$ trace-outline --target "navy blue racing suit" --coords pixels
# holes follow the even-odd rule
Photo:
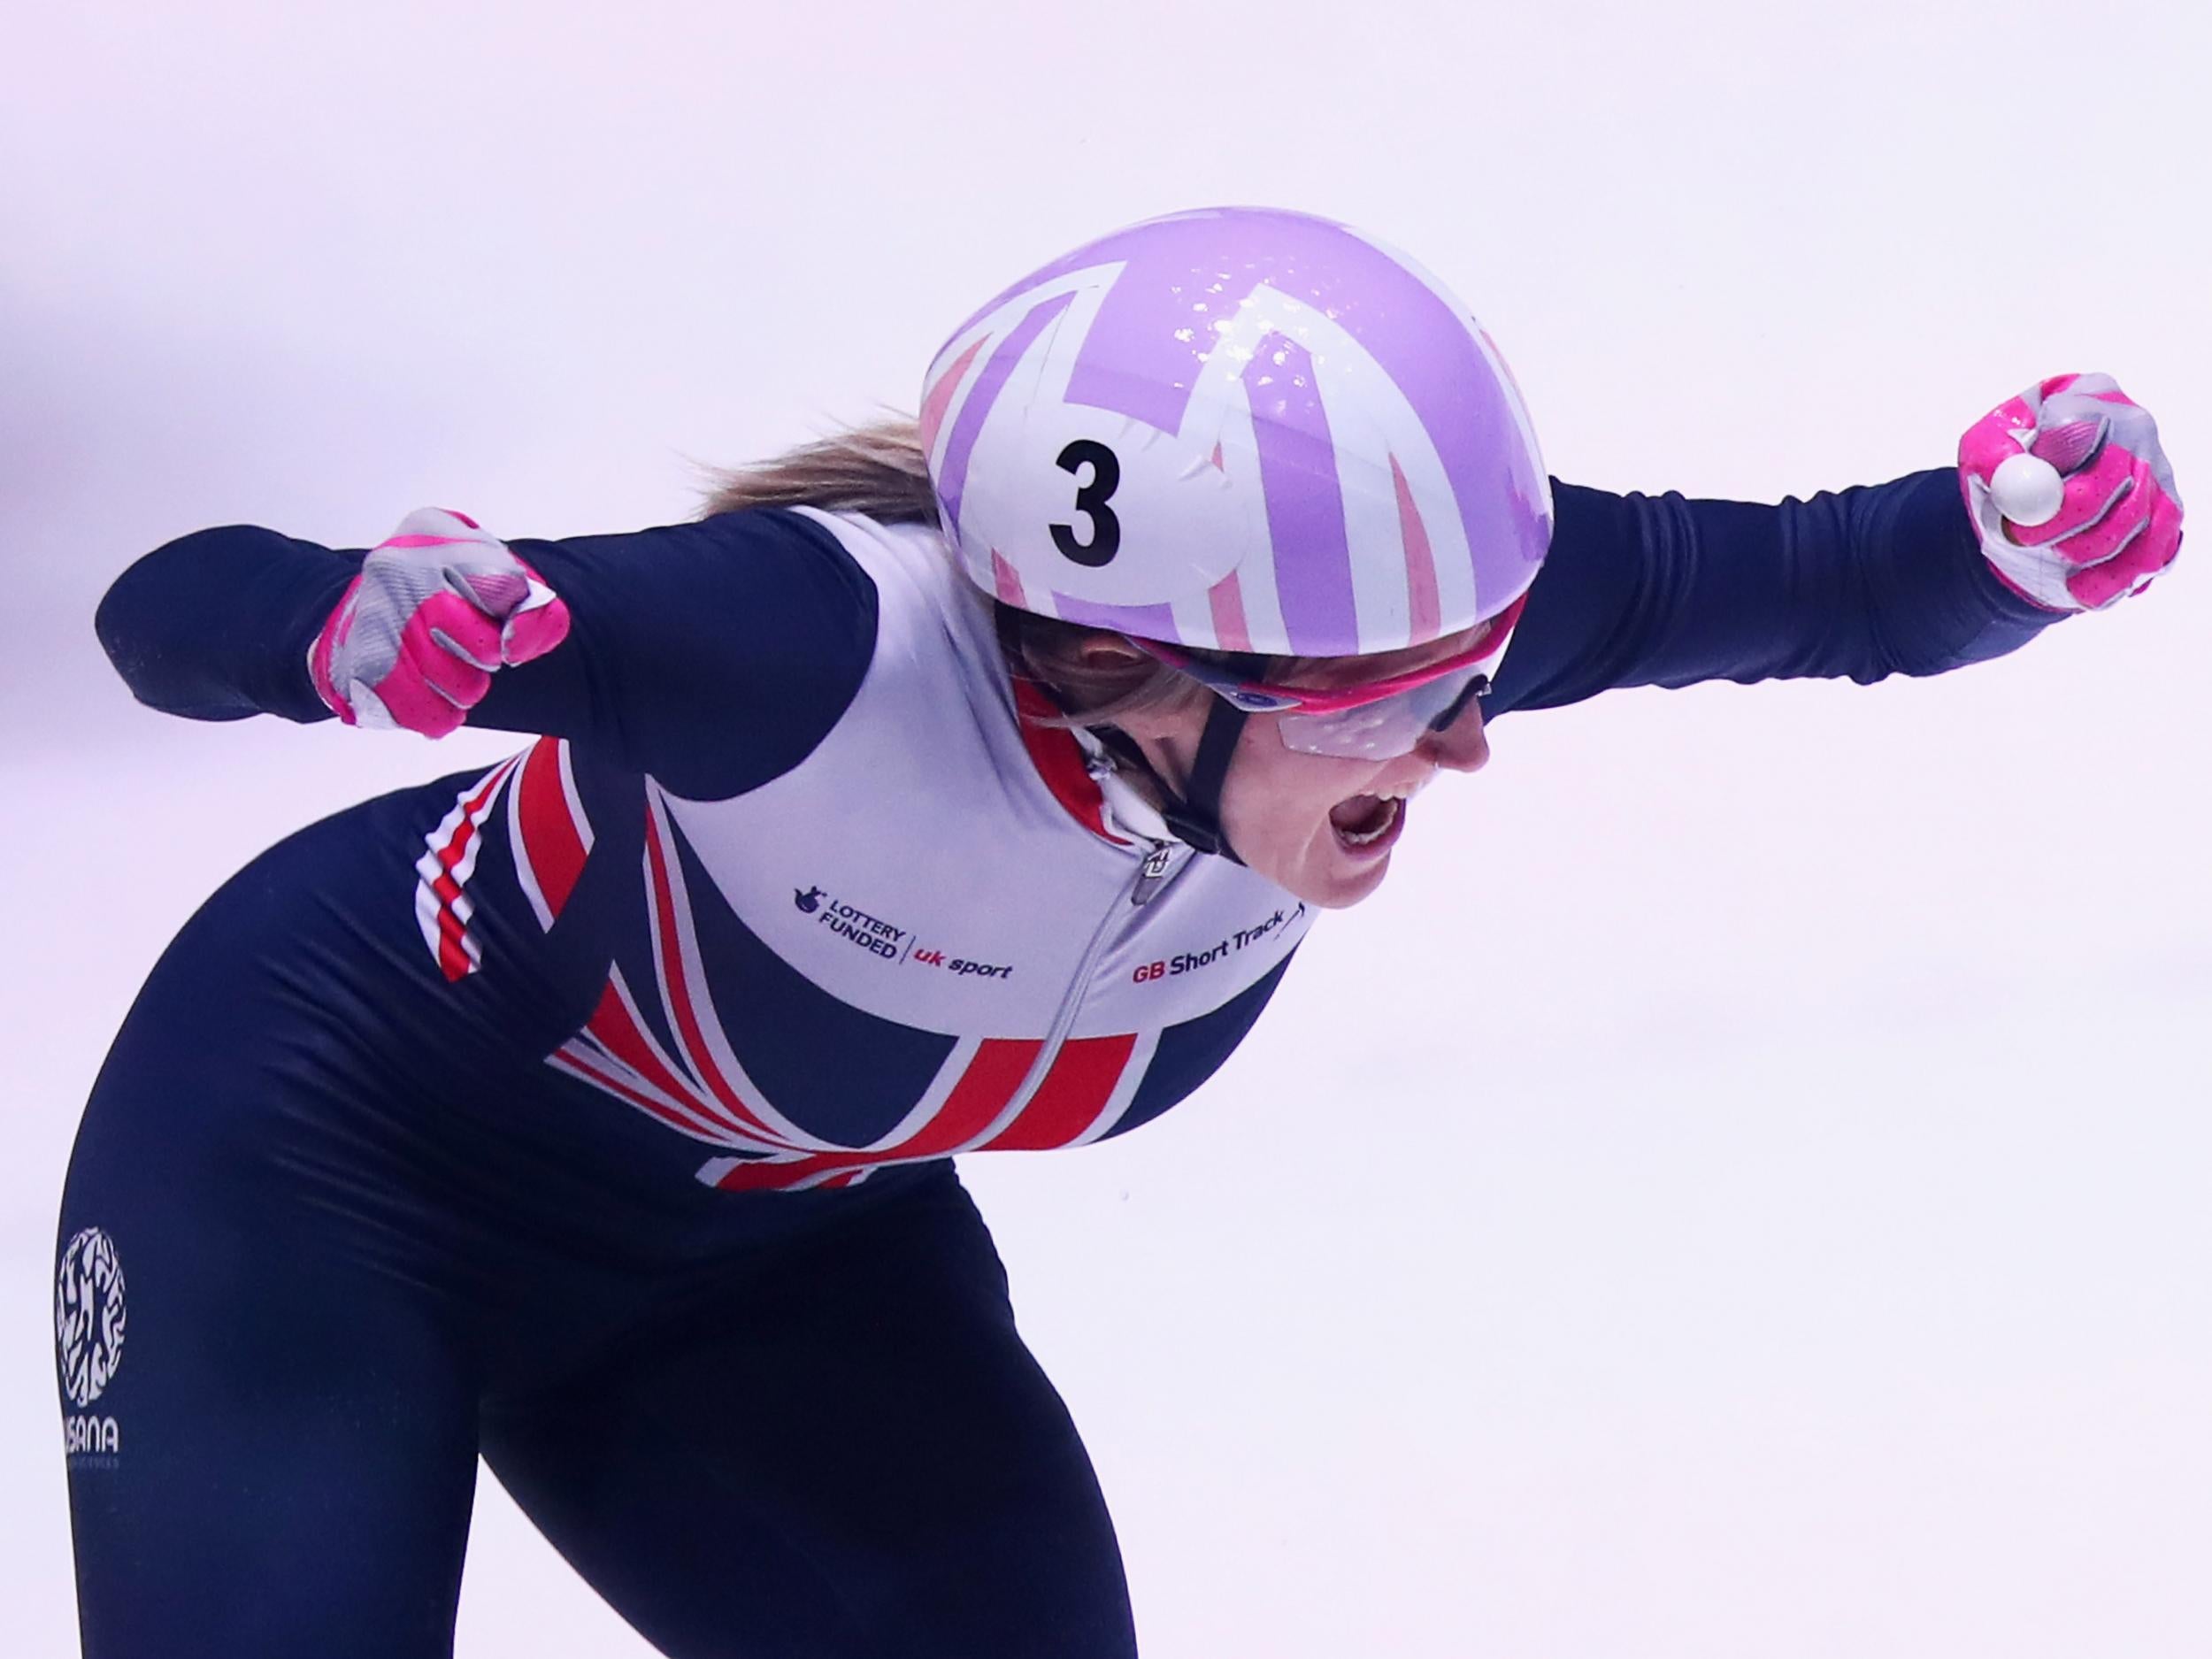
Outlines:
[[[288,837],[216,893],[161,958],[119,1034],[85,1113],[62,1202],[58,1338],[84,1644],[91,1655],[447,1655],[479,1454],[560,1551],[649,1640],[672,1655],[1129,1655],[1135,1639],[1110,1521],[1069,1415],[1019,1338],[989,1235],[955,1176],[956,1153],[1077,1145],[1142,1124],[1195,1090],[1253,1025],[1313,918],[1262,876],[1132,829],[1102,793],[1098,749],[1031,719],[998,655],[987,600],[968,589],[931,531],[809,511],[752,511],[627,535],[513,544],[571,607],[572,636],[545,658],[501,672],[471,722],[532,735],[514,759],[365,803]],[[1557,536],[1486,709],[1491,719],[1626,686],[1941,672],[2016,648],[2048,621],[1987,572],[1947,470],[1774,507],[1556,488]],[[142,702],[192,718],[325,718],[303,659],[360,558],[249,526],[187,536],[133,565],[100,608],[100,638]]]

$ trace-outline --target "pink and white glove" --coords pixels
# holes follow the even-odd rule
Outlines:
[[[2154,419],[2104,374],[2055,376],[2002,404],[1968,430],[1959,446],[1961,486],[1984,553],[2006,584],[2033,603],[2063,612],[2102,608],[2145,586],[2172,562],[2181,543],[2183,509]]]
[[[563,642],[571,624],[565,605],[526,564],[464,514],[425,508],[407,515],[392,536],[372,550],[310,649],[308,667],[320,698],[347,724],[373,728],[403,727],[436,739],[455,731],[488,689],[493,672],[541,657]]]

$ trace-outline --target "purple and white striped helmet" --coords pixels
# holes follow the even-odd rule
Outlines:
[[[1318,657],[1361,655],[1424,644],[1496,615],[1525,592],[1549,544],[1552,502],[1533,431],[1509,369],[1467,309],[1410,259],[1338,223],[1279,210],[1223,207],[1150,219],[1088,243],[1011,286],[961,325],[938,355],[925,383],[920,430],[946,532],[974,581],[1013,607],[1188,647]]]

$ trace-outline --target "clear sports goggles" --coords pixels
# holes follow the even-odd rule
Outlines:
[[[1474,643],[1447,659],[1396,676],[1337,687],[1288,687],[1247,680],[1228,669],[1161,641],[1132,638],[1129,642],[1146,654],[1197,681],[1233,706],[1250,713],[1279,714],[1277,727],[1285,747],[1297,752],[1341,757],[1390,758],[1411,752],[1427,734],[1446,731],[1473,700],[1486,694],[1519,617],[1523,603],[1518,601],[1492,621]]]

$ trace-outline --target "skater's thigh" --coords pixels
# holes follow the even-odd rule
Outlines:
[[[484,1453],[497,1476],[567,1558],[651,1641],[678,1659],[789,1655],[1126,1655],[1135,1651],[1118,1551],[1092,1468],[1063,1403],[1016,1331],[999,1263],[979,1217],[948,1169],[720,1294],[634,1333],[620,1353],[558,1390],[486,1403]]]
[[[342,1141],[289,1131],[319,1109],[234,1033],[136,1016],[88,1106],[65,1193],[58,1243],[57,1333],[82,1633],[90,1659],[367,1655],[396,1659],[448,1655],[475,1467],[474,1384],[441,1298],[389,1238],[389,1212],[366,1200],[375,1172],[347,1166]]]

